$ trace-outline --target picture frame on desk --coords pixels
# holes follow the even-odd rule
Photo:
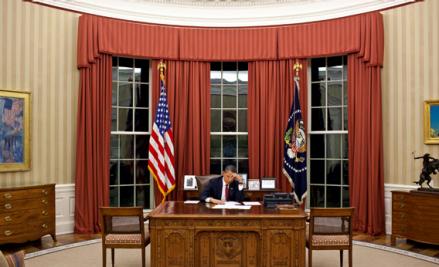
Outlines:
[[[197,182],[195,176],[196,175],[184,175],[184,190],[187,191],[193,191],[197,190]]]
[[[439,99],[435,100],[428,100],[424,101],[424,143],[427,144],[439,144]]]
[[[243,181],[243,188],[246,189],[247,189],[248,185],[248,177],[246,173],[241,173],[243,174],[239,174],[239,177],[240,175]]]
[[[258,179],[248,179],[248,191],[259,191],[260,189],[260,180]]]
[[[31,92],[19,91],[0,90],[0,172],[19,171],[26,171],[30,170],[31,153],[30,148],[31,144],[30,144],[31,104]]]
[[[261,190],[276,190],[276,178],[274,177],[265,177],[261,178]]]

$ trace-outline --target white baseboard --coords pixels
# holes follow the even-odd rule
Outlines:
[[[56,218],[56,234],[66,234],[74,232],[74,216],[75,194],[75,184],[60,184],[55,186],[55,196]]]
[[[385,194],[384,192],[385,210],[385,224],[386,234],[391,234],[392,211],[392,196],[391,191],[399,190],[400,191],[407,191],[418,188],[418,186],[414,185],[389,184],[385,184],[384,186]]]

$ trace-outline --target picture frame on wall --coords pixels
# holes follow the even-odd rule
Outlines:
[[[427,144],[439,144],[439,99],[435,100],[428,100],[424,101],[424,143]]]
[[[21,171],[26,171],[30,170],[31,153],[30,132],[31,113],[30,92],[4,90],[0,90],[0,172]]]

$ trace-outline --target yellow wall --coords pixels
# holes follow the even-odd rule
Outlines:
[[[50,8],[17,0],[2,0],[0,4],[0,89],[4,89],[31,92],[32,109],[31,138],[31,171],[24,172],[0,173],[0,186],[9,185],[20,185],[34,182],[39,183],[72,183],[74,179],[77,101],[79,78],[79,73],[76,67],[76,47],[78,14]]]
[[[0,6],[0,56],[0,89],[31,91],[32,95],[32,161],[31,172],[0,173],[0,186],[8,184],[19,185],[32,182],[40,182],[73,183],[74,177],[77,96],[78,92],[79,74],[76,68],[76,46],[78,14],[14,0],[2,0]],[[439,158],[439,145],[423,145],[423,99],[439,99],[439,0],[428,0],[418,3],[382,12],[384,16],[385,38],[385,58],[382,73],[385,183],[411,184],[417,178],[421,167],[421,160],[414,161],[412,152],[418,155],[428,152]],[[438,176],[435,183],[439,185]]]
[[[384,59],[384,66],[382,73],[383,117],[384,145],[384,158],[385,182],[399,184],[413,184],[413,181],[418,179],[422,164],[422,160],[413,160],[413,151],[417,156],[427,152],[439,159],[439,145],[423,145],[423,101],[429,99],[439,99],[439,0],[425,0],[425,1],[382,12],[384,16],[385,44]],[[433,179],[439,187],[439,175]]]

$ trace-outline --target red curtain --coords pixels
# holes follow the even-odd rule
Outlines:
[[[248,117],[248,130],[249,174],[250,178],[269,177],[277,177],[277,187],[282,191],[287,192],[291,192],[291,187],[288,181],[282,173],[283,151],[283,139],[292,102],[294,98],[294,77],[295,73],[293,66],[296,60],[282,60],[278,61],[258,61],[249,63]],[[307,60],[299,60],[303,67],[299,73],[300,93],[299,91],[302,112],[306,126],[307,102]]]
[[[99,231],[99,206],[108,206],[109,200],[109,162],[111,119],[111,109],[112,57],[109,55],[102,55],[101,58],[96,59],[94,63],[87,68],[80,68],[80,86],[78,106],[76,157],[75,192],[75,233],[91,233]]]
[[[174,137],[174,150],[176,162],[176,187],[168,198],[175,200],[183,200],[183,177],[185,174],[206,175],[210,173],[210,63],[204,62],[176,61],[163,61],[167,65],[165,79],[168,96],[169,109]],[[152,84],[152,118],[155,118],[155,113],[159,95],[159,77],[157,67],[159,60],[152,60],[153,73]],[[155,184],[155,200],[157,204],[163,199]]]
[[[379,234],[385,232],[384,201],[383,147],[382,132],[382,112],[380,66],[369,66],[355,55],[349,55],[348,60],[348,120],[349,164],[350,202],[351,206],[355,207],[354,228],[360,231],[366,232],[370,234]]]

